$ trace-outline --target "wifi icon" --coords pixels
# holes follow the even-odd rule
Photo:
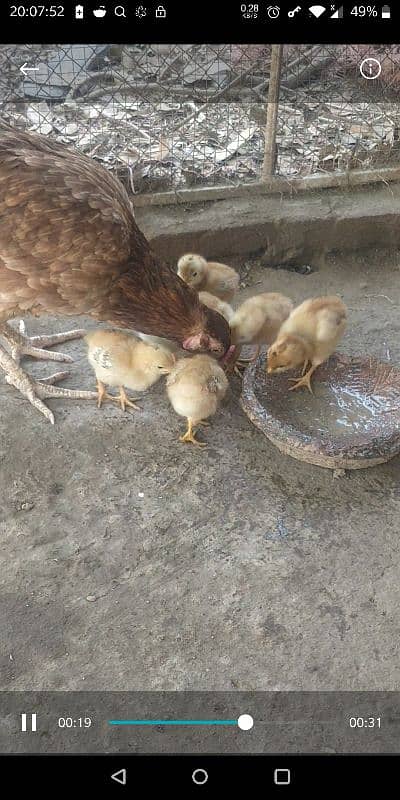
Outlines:
[[[326,10],[326,8],[320,5],[315,5],[311,7],[310,6],[309,11],[317,18],[319,18]]]

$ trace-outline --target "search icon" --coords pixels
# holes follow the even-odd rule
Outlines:
[[[122,17],[126,18],[126,15],[124,6],[120,5],[117,5],[114,10],[114,14],[118,17]]]

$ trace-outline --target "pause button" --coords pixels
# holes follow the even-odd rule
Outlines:
[[[21,730],[24,732],[28,731],[37,732],[37,715],[38,714],[34,713],[30,715],[25,713],[21,714]]]

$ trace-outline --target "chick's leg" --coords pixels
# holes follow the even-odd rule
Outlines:
[[[186,433],[182,436],[178,437],[180,441],[186,443],[191,443],[201,447],[205,447],[206,443],[199,442],[196,438],[193,429],[193,423],[192,419],[188,418],[188,427]]]
[[[123,386],[120,386],[120,393],[118,397],[114,398],[119,403],[122,410],[125,411],[127,406],[136,410],[141,410],[140,407],[135,404],[134,400],[138,398],[128,398],[128,397]]]
[[[312,395],[313,392],[310,381],[313,373],[316,369],[318,365],[314,365],[299,379],[288,379],[291,381],[295,381],[294,385],[288,391],[292,391],[304,386],[309,390]]]
[[[103,383],[99,380],[97,380],[97,408],[101,408],[103,402],[103,398],[108,397],[106,390],[105,384]]]
[[[71,363],[73,360],[70,356],[57,352],[50,351],[46,349],[42,349],[59,343],[82,337],[86,332],[82,329],[76,329],[68,332],[56,334],[48,336],[37,336],[29,337],[16,330],[7,323],[4,323],[0,325],[0,335],[8,344],[13,359],[18,365],[23,356],[27,355],[37,359]]]
[[[123,386],[119,386],[120,392],[118,396],[111,395],[107,393],[105,384],[98,380],[97,381],[97,404],[98,408],[101,408],[104,399],[110,400],[110,401],[118,403],[123,411],[125,411],[127,406],[132,408],[136,410],[141,410],[139,406],[135,405],[136,404],[132,401],[136,398],[128,398],[128,397]]]
[[[28,375],[22,369],[11,357],[4,349],[0,347],[0,367],[5,373],[5,379],[8,384],[12,385],[20,391],[23,396],[54,425],[54,415],[42,400],[52,397],[70,399],[92,399],[96,397],[95,393],[88,391],[78,391],[60,388],[53,385],[56,381],[67,377],[68,373],[64,372],[54,374],[43,380],[35,380]]]
[[[304,376],[306,374],[307,370],[307,369],[309,362],[308,360],[305,360],[303,366],[302,372],[301,375]]]

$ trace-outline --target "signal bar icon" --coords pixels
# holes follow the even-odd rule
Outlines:
[[[21,728],[22,732],[26,732],[28,729],[28,721],[27,719],[29,715],[31,717],[29,730],[33,732],[37,732],[37,714],[35,713],[28,715],[24,712],[21,716]]]
[[[343,19],[344,13],[344,7],[342,6],[336,10],[331,16],[330,18],[333,19]]]

